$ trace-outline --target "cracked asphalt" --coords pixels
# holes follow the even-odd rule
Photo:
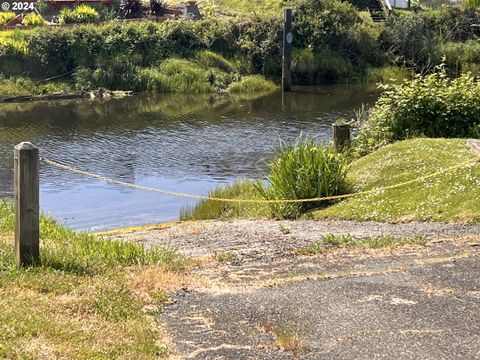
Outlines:
[[[178,243],[181,250],[190,255],[197,254],[201,260],[193,274],[203,280],[177,294],[159,318],[170,336],[176,358],[186,359],[474,359],[480,359],[480,234],[478,227],[443,224],[420,224],[416,231],[404,224],[391,228],[391,234],[401,237],[418,236],[418,230],[430,240],[425,247],[406,246],[394,249],[364,249],[352,248],[332,249],[313,256],[299,256],[290,250],[319,240],[321,233],[313,222],[302,228],[298,223],[290,224],[291,233],[280,235],[277,222],[258,228],[251,222],[247,228],[244,223],[230,222],[223,225],[189,225],[148,235],[149,244],[154,247],[156,236],[159,245],[168,239],[172,246]],[[337,229],[361,237],[360,230],[366,227],[348,222],[343,226],[336,222]],[[389,225],[369,224],[364,236],[384,234]],[[318,228],[335,233],[335,227],[318,222]],[[134,233],[129,237],[142,241],[142,234]],[[238,230],[243,228],[240,240]]]

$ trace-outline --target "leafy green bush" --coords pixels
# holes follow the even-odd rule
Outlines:
[[[297,75],[294,67],[294,74],[299,81],[305,83],[311,80],[315,82],[328,81],[339,81],[353,77],[360,77],[368,66],[381,66],[385,60],[379,45],[380,32],[378,27],[373,23],[371,19],[363,16],[349,3],[336,0],[302,0],[297,6],[294,18],[294,32],[295,46],[299,49],[308,49],[297,53],[301,56],[297,63],[302,67],[306,59],[310,58],[307,72],[301,72]]]
[[[444,68],[440,68],[434,73],[425,77],[418,76],[413,80],[397,85],[384,86],[384,91],[366,120],[360,125],[360,129],[357,139],[357,150],[360,154],[364,154],[376,147],[413,136],[442,137],[480,137],[480,84],[469,74],[464,74],[457,78],[452,79],[447,76]]]
[[[480,42],[477,40],[468,40],[464,42],[449,42],[441,45],[439,51],[444,57],[444,61],[448,68],[452,70],[457,74],[464,72],[464,67],[467,67],[472,64],[480,64]]]
[[[266,178],[267,185],[258,182],[258,188],[264,198],[273,200],[284,199],[304,199],[322,197],[342,194],[346,192],[348,188],[346,178],[349,166],[346,157],[340,153],[336,153],[329,147],[321,146],[310,137],[300,136],[293,145],[282,141],[280,143],[278,153],[270,165]],[[302,202],[298,203],[288,203],[272,204],[271,209],[274,216],[282,218],[296,218],[307,211],[322,205],[318,202]]]
[[[33,13],[28,13],[24,18],[22,22],[23,25],[28,26],[38,26],[46,24],[46,22],[44,18],[40,15],[32,12]]]
[[[10,21],[15,18],[16,14],[14,12],[10,11],[4,12],[0,11],[0,26],[2,26],[6,24]]]
[[[100,16],[97,10],[87,5],[82,4],[74,8],[73,10],[65,7],[61,10],[59,19],[61,23],[65,24],[78,23],[94,23],[100,20]]]

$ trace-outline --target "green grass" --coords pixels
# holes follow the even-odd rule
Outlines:
[[[44,83],[36,82],[28,78],[20,77],[15,77],[9,78],[5,77],[0,74],[0,98],[4,97],[17,96],[39,95],[53,93],[65,93],[73,91],[72,85],[62,82],[52,82]]]
[[[225,219],[254,218],[268,218],[270,215],[270,210],[268,206],[261,204],[239,203],[233,203],[218,201],[202,200],[192,207],[183,208],[180,213],[180,220]],[[209,196],[218,198],[235,199],[263,199],[252,181],[248,180],[239,180],[230,185],[224,186],[220,186],[209,192]]]
[[[346,193],[348,189],[346,178],[349,168],[347,159],[343,154],[334,152],[330,147],[323,146],[311,137],[300,135],[292,145],[280,140],[275,159],[269,163],[269,167],[264,177],[267,185],[258,182],[257,187],[264,198],[270,200],[280,200],[289,199],[294,200],[315,198],[338,195]],[[294,219],[313,208],[318,207],[318,202],[299,202],[295,203],[271,203],[272,214],[276,217]]]
[[[325,234],[322,238],[324,245],[332,247],[343,247],[348,246],[360,248],[378,249],[383,248],[393,248],[406,245],[424,246],[426,243],[426,239],[422,237],[404,238],[400,238],[389,235],[374,236],[358,239],[350,235]]]
[[[406,68],[397,66],[386,66],[378,68],[368,68],[366,73],[365,82],[370,83],[400,83],[407,79],[412,79],[414,76],[414,72]]]
[[[208,15],[213,16],[216,14],[235,14],[239,15],[260,14],[267,14],[272,15],[281,13],[282,9],[290,3],[294,3],[296,1],[286,0],[288,1],[280,0],[256,0],[252,1],[238,0],[198,0],[200,10]]]
[[[147,249],[133,242],[124,242],[99,238],[93,235],[77,233],[58,224],[50,218],[41,216],[41,266],[15,269],[13,257],[13,233],[14,217],[11,203],[3,200],[0,204],[0,313],[0,358],[17,359],[56,358],[81,359],[155,359],[167,356],[168,351],[154,324],[153,315],[143,310],[145,306],[161,309],[171,291],[176,290],[184,281],[186,259],[171,249]]]
[[[314,211],[309,215],[321,219],[348,219],[362,221],[455,221],[477,223],[480,219],[480,164],[475,164],[400,188],[381,191],[345,200],[327,208]],[[464,139],[437,139],[419,138],[399,142],[385,147],[352,163],[349,179],[357,191],[376,189],[418,178],[475,158],[468,150]]]
[[[350,247],[353,248],[376,249],[382,249],[387,248],[391,249],[407,245],[414,246],[425,246],[427,242],[425,238],[420,236],[409,238],[406,237],[400,238],[388,235],[374,236],[363,238],[356,238],[348,234],[326,234],[322,236],[322,242],[313,242],[308,247],[296,248],[292,252],[297,255],[316,255],[324,253],[331,249]]]
[[[258,92],[266,92],[278,90],[278,87],[271,81],[266,79],[260,75],[250,75],[244,77],[240,80],[231,84],[227,90],[231,93],[235,93]]]

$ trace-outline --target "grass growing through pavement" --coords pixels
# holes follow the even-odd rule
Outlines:
[[[374,193],[345,200],[327,208],[317,210],[310,214],[315,218],[327,219],[349,219],[361,221],[447,221],[480,222],[480,164],[476,164],[445,173],[439,176],[414,183],[404,187]],[[465,139],[437,139],[420,138],[399,142],[385,147],[352,163],[349,179],[355,187],[354,191],[369,190],[408,181],[476,158],[467,148]]]
[[[376,249],[390,248],[391,249],[403,246],[425,246],[427,242],[426,238],[419,236],[408,238],[400,238],[388,235],[376,236],[372,236],[364,238],[356,238],[348,234],[326,234],[322,236],[322,242],[313,242],[308,247],[296,248],[293,252],[298,255],[316,255],[324,253],[331,249],[349,247],[353,248]]]
[[[92,235],[77,233],[59,225],[47,217],[41,218],[41,266],[35,268],[15,269],[13,257],[13,210],[10,202],[0,202],[0,309],[0,358],[11,358],[28,359],[32,358],[105,359],[155,359],[166,355],[169,351],[162,343],[162,337],[155,323],[153,315],[160,310],[168,292],[175,290],[186,278],[184,258],[171,249],[156,249],[148,250],[137,244],[98,238]]]

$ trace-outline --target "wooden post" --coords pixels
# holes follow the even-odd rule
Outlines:
[[[15,257],[17,267],[20,267],[35,264],[39,264],[39,151],[34,145],[28,142],[23,142],[14,147],[14,181],[15,203]]]
[[[282,85],[283,91],[291,91],[291,69],[292,47],[293,38],[292,27],[292,9],[284,9],[284,22],[283,41],[282,76]]]
[[[332,125],[333,143],[334,149],[337,151],[341,151],[344,147],[349,145],[351,140],[350,135],[350,128],[348,124],[344,122],[338,122]]]

